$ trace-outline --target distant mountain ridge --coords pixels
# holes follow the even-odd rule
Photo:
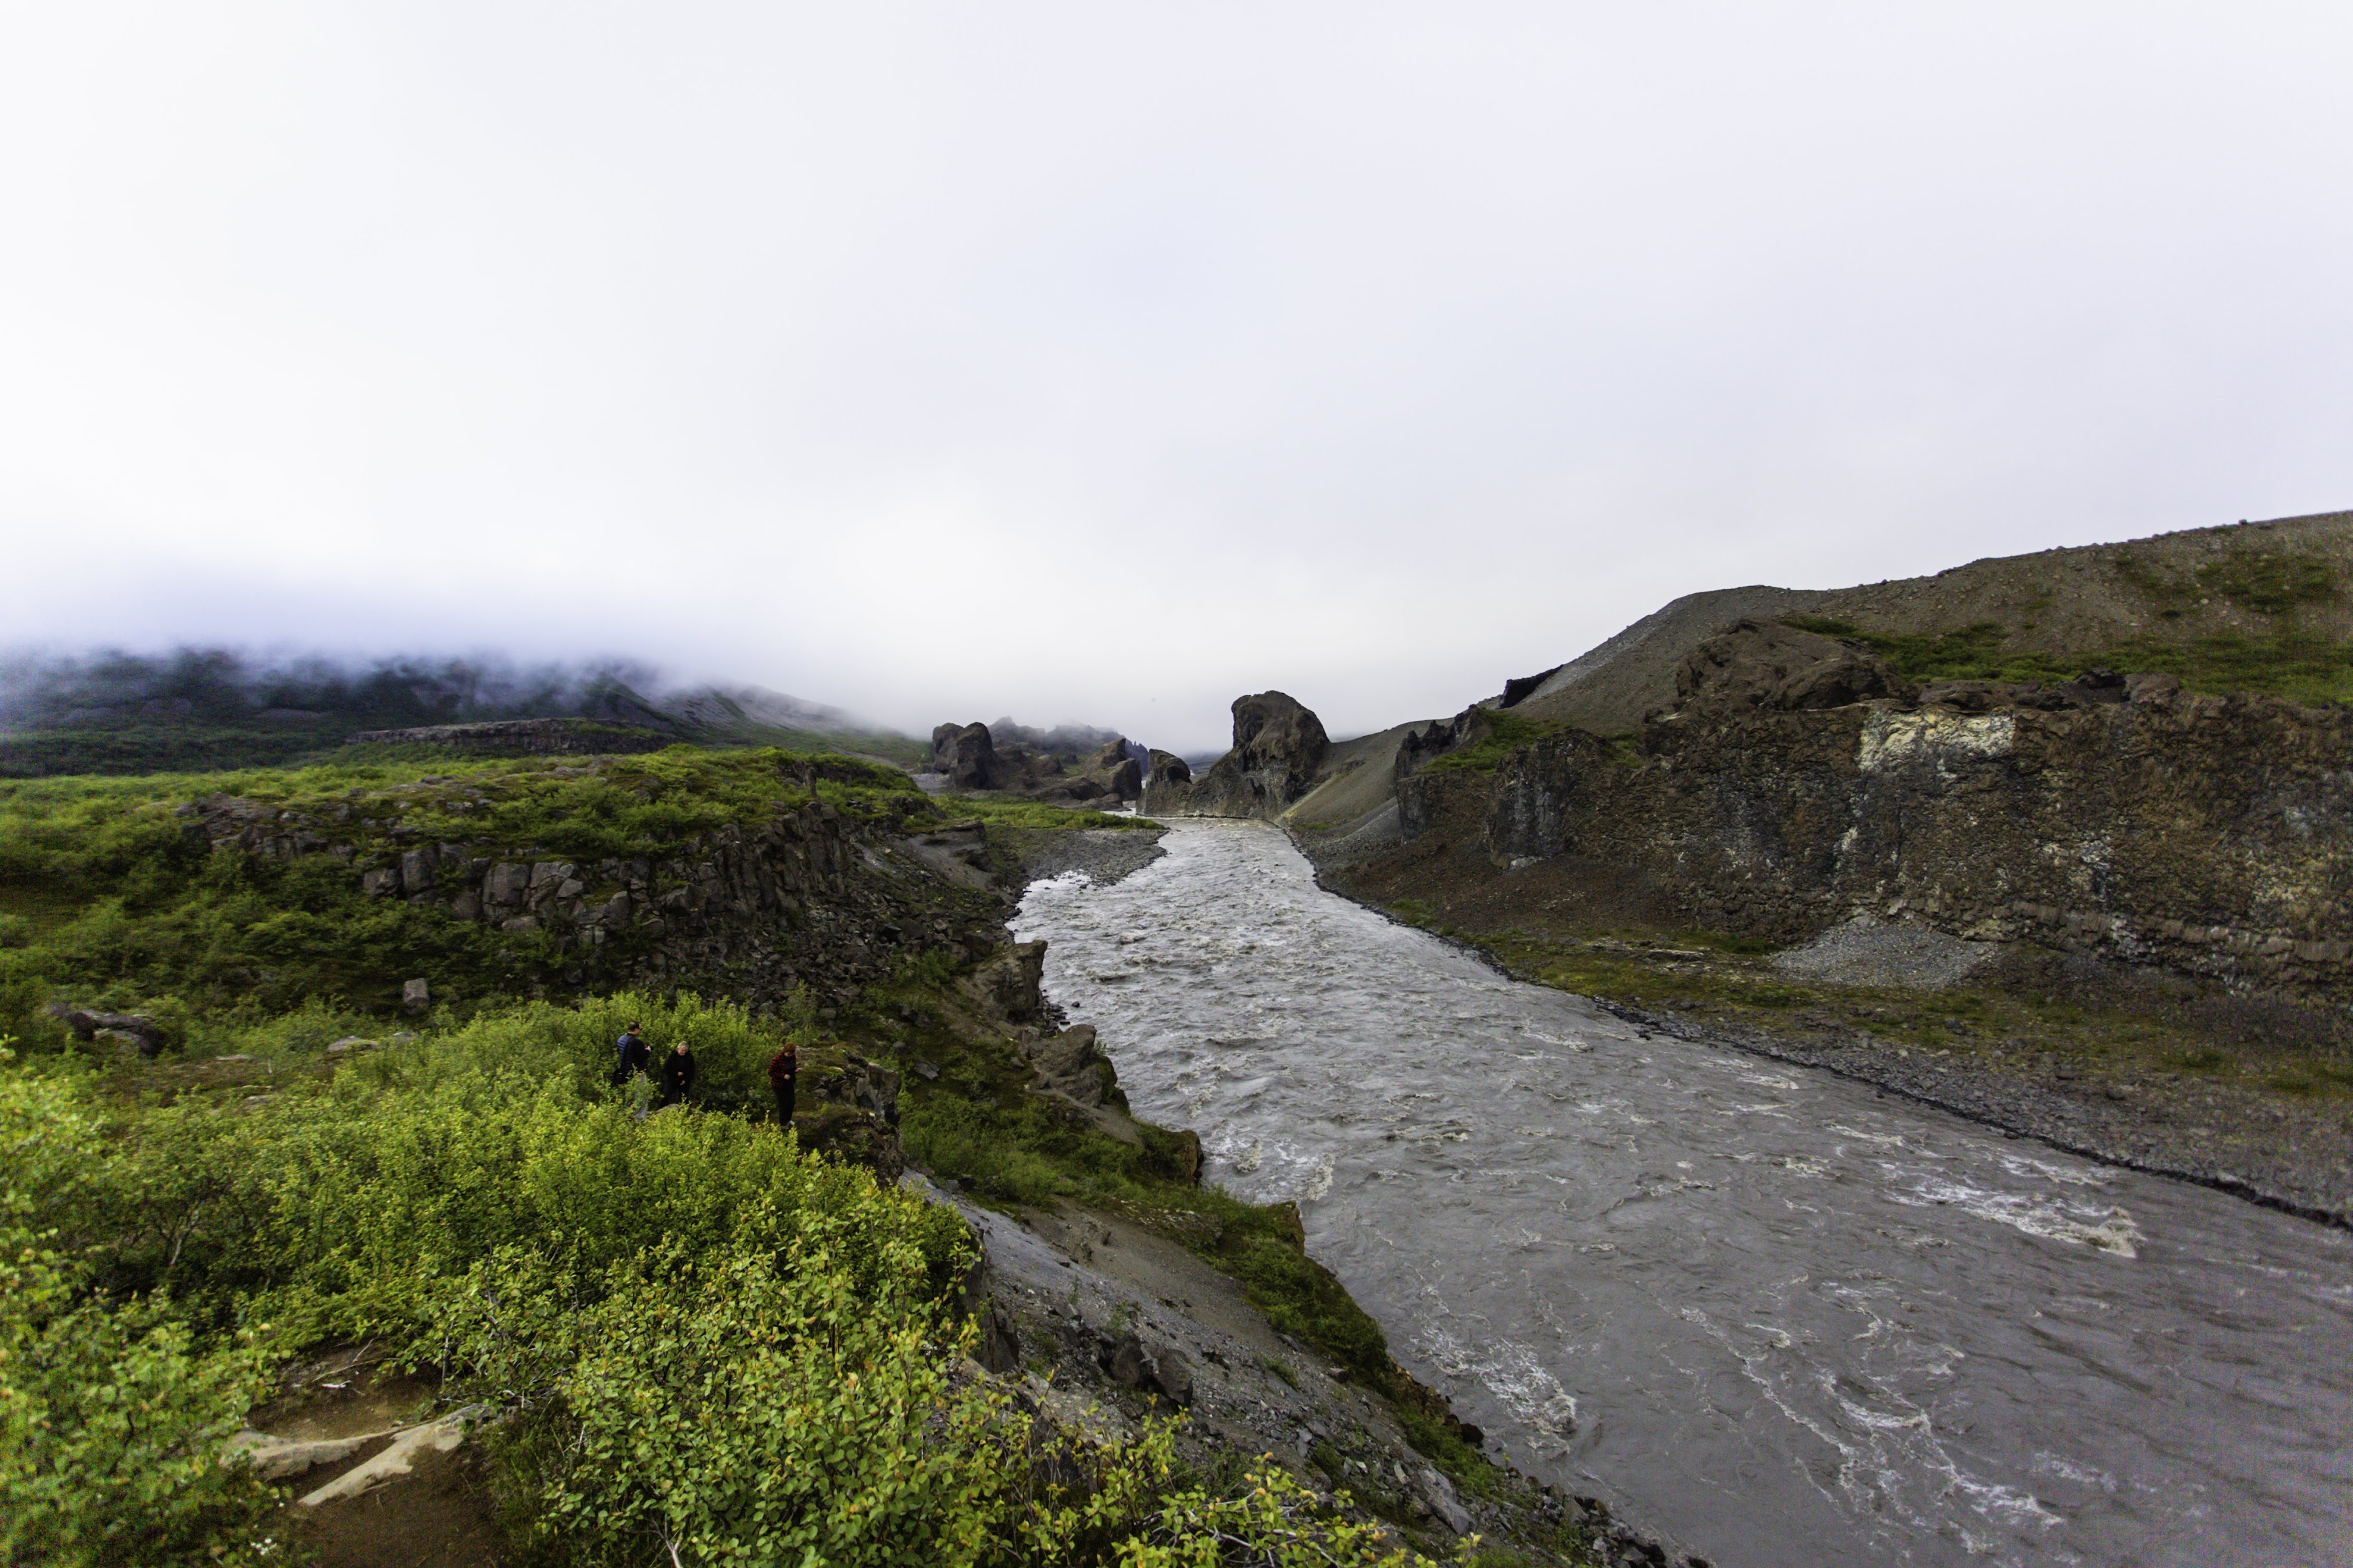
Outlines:
[[[540,731],[586,725],[614,739],[614,750],[641,750],[673,742],[851,751],[909,765],[927,754],[922,743],[832,706],[754,686],[705,686],[660,690],[656,671],[629,663],[519,668],[496,660],[393,658],[358,668],[315,657],[262,661],[226,649],[183,648],[157,658],[109,651],[79,659],[23,656],[0,667],[0,776],[216,770],[290,763],[328,755],[356,735],[367,735],[371,745],[448,746],[449,726],[536,724]],[[480,732],[470,738],[493,752],[501,737]]]

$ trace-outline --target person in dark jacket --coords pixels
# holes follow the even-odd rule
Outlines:
[[[767,1062],[767,1074],[776,1099],[777,1123],[783,1127],[790,1127],[796,1108],[796,1078],[797,1068],[797,1043],[788,1040]]]
[[[652,1066],[652,1051],[640,1033],[641,1024],[633,1021],[616,1043],[617,1061],[610,1081],[616,1087],[625,1086],[635,1074],[650,1071]]]
[[[696,1065],[686,1040],[681,1038],[669,1055],[662,1058],[659,1077],[659,1096],[656,1110],[683,1103],[694,1082]]]

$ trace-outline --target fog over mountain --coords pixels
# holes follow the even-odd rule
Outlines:
[[[300,645],[362,661],[390,648],[500,648],[523,667],[622,650],[670,671],[806,693],[917,734],[949,714],[1106,725],[1186,751],[1218,743],[1236,691],[1290,689],[1345,734],[1435,711],[1574,655],[1681,593],[1755,582],[1818,588],[1929,572],[1973,558],[2341,507],[2353,493],[2353,222],[2337,194],[2353,185],[2353,22],[2340,6],[1374,7],[611,8],[20,6],[0,24],[0,502],[16,639],[61,648]]]

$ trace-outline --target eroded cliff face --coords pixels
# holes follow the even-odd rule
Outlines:
[[[1842,652],[1797,670],[1750,658],[1740,689],[1780,694],[1749,702],[1700,679],[1685,686],[1683,707],[1651,718],[1631,742],[1565,730],[1513,752],[1491,772],[1426,769],[1399,780],[1399,818],[1407,837],[1472,819],[1488,855],[1503,867],[1567,858],[1629,879],[1697,925],[1780,941],[1801,940],[1857,914],[1903,918],[1974,940],[2021,941],[2342,1007],[2352,1002],[2353,713],[2267,699],[2189,696],[2168,678],[2094,679],[2061,689],[1898,692],[1836,702],[1886,683]]]

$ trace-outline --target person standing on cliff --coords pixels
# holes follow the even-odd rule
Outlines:
[[[652,1065],[652,1051],[641,1034],[641,1023],[633,1020],[616,1043],[617,1065],[610,1080],[615,1087],[624,1086],[636,1074],[649,1071]]]
[[[791,1127],[796,1107],[796,1078],[797,1068],[797,1043],[788,1039],[767,1062],[767,1072],[776,1101],[778,1126],[785,1128]]]
[[[682,1037],[661,1063],[659,1080],[659,1095],[655,1110],[683,1103],[693,1084],[696,1073],[696,1064],[686,1040]]]

